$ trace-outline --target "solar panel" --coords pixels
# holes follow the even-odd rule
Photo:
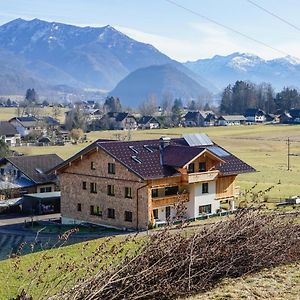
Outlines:
[[[197,133],[195,134],[187,134],[183,136],[186,141],[189,145],[190,146],[208,146],[213,145],[213,143],[207,135],[203,133]]]
[[[213,147],[208,147],[207,149],[212,152],[216,155],[220,157],[224,157],[229,156],[231,155],[226,151],[218,146],[211,146]]]

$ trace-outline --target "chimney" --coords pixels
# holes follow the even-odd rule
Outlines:
[[[164,165],[164,150],[170,143],[171,139],[168,137],[162,137],[159,139],[159,143],[160,159],[160,164],[163,165]]]

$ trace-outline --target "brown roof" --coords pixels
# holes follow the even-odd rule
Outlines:
[[[22,156],[18,156],[3,158],[0,160],[0,164],[8,162],[12,164],[26,176],[36,183],[43,183],[52,182],[56,177],[52,174],[46,174],[48,170],[52,169],[63,162],[63,161],[58,155],[54,154],[48,154],[46,155]]]
[[[98,147],[100,148],[121,163],[127,168],[144,180],[149,179],[160,178],[172,176],[178,176],[181,174],[175,169],[183,166],[206,149],[214,155],[218,157],[223,161],[216,167],[225,175],[231,175],[255,171],[256,170],[227,151],[215,144],[207,146],[189,146],[184,138],[180,138],[176,139],[171,139],[169,144],[164,149],[163,159],[164,163],[162,166],[160,159],[159,140],[125,141],[103,140],[99,140],[90,145],[60,165],[55,169],[59,169],[65,166],[71,161],[92,150]]]

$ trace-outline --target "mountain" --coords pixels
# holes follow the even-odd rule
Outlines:
[[[131,73],[121,81],[119,83],[110,93],[110,95],[120,97],[121,101],[124,106],[136,107],[149,97],[153,95],[157,98],[159,104],[165,95],[172,95],[173,98],[182,98],[182,100],[188,100],[192,98],[205,97],[209,95],[209,91],[176,67],[174,64],[165,64],[165,65],[145,67],[147,68],[141,68]]]
[[[48,22],[37,19],[29,20],[17,19],[0,26],[0,69],[5,70],[4,66],[15,66],[17,61],[22,61],[22,69],[12,67],[1,75],[7,83],[6,88],[0,87],[0,94],[3,89],[7,92],[20,92],[24,93],[23,89],[32,86],[42,89],[51,89],[55,86],[60,85],[74,87],[82,89],[87,88],[98,89],[104,91],[108,91],[115,87],[118,82],[137,69],[155,65],[171,64],[202,85],[206,86],[213,91],[217,89],[205,79],[159,51],[151,45],[139,42],[132,39],[110,26],[97,28],[91,27],[81,27],[54,22]],[[1,50],[5,54],[1,60]]]
[[[263,59],[256,55],[244,53],[234,53],[227,56],[223,56],[217,55],[210,59],[202,59],[192,62],[186,62],[184,65],[194,72],[201,76],[205,76],[208,81],[210,81],[220,89],[224,88],[228,84],[233,83],[237,80],[250,80],[256,83],[265,82],[271,82],[276,89],[281,89],[285,86],[296,86],[300,87],[300,61],[297,59],[289,56],[276,59],[268,60]]]

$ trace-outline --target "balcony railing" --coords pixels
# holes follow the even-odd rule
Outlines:
[[[154,208],[166,206],[169,206],[176,203],[181,202],[185,202],[189,201],[189,193],[186,192],[184,193],[173,195],[165,196],[152,198],[152,207]]]
[[[187,181],[188,183],[205,182],[214,180],[217,176],[218,176],[219,172],[218,170],[213,170],[215,171],[201,172],[193,173],[189,173],[187,176]]]

